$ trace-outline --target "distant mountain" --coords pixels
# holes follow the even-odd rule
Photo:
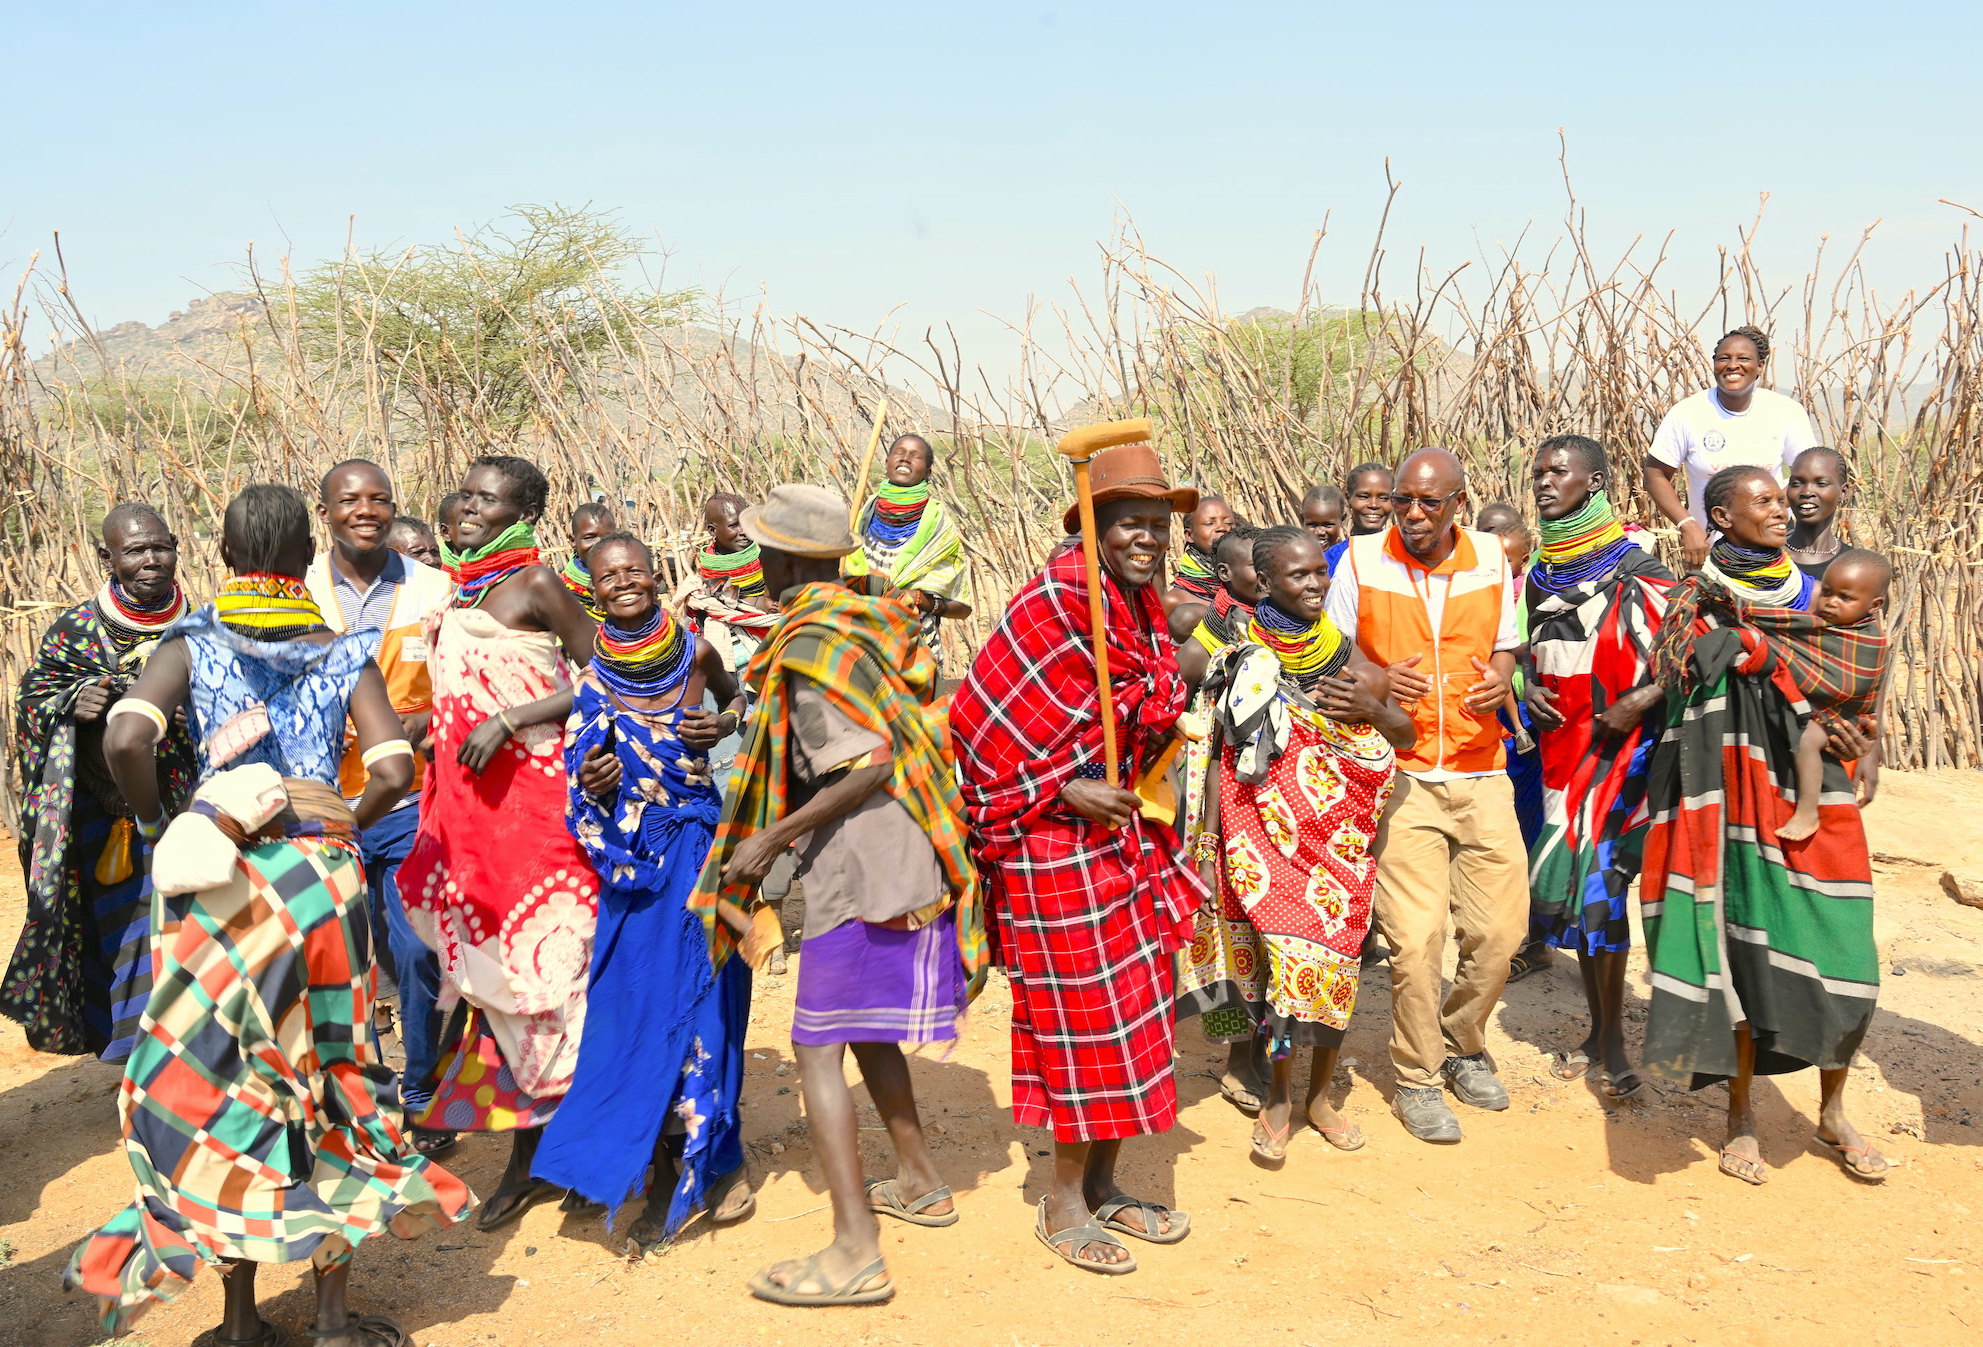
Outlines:
[[[845,426],[862,420],[850,396],[829,381],[814,379],[804,408],[791,391],[800,363],[717,328],[689,324],[654,330],[643,339],[649,369],[672,371],[667,397],[679,420],[694,420],[705,415],[731,428],[735,409],[747,405],[758,419],[757,433],[783,435],[818,433],[820,413]],[[196,384],[219,384],[222,372],[239,369],[250,344],[266,344],[271,337],[259,298],[251,294],[226,292],[195,300],[156,327],[132,320],[62,344],[32,365],[41,400],[54,388],[108,375],[131,379],[184,379]],[[947,430],[948,416],[905,389],[889,388],[891,427]],[[636,395],[634,373],[607,368],[594,372],[593,387],[619,413],[629,401],[650,402],[645,390]],[[725,391],[728,408],[712,407],[711,388]]]
[[[200,380],[203,366],[238,361],[245,341],[257,335],[261,319],[260,302],[255,296],[241,293],[222,293],[193,300],[186,309],[174,312],[157,328],[138,321],[125,322],[61,345],[33,364],[34,375],[43,383],[70,383],[111,373],[132,377],[180,377]]]

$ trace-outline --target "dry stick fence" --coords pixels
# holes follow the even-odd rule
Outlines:
[[[1855,463],[1851,537],[1895,557],[1895,674],[1885,738],[1898,767],[1983,766],[1983,288],[1966,231],[1950,247],[1943,276],[1889,306],[1867,289],[1856,252],[1778,291],[1765,286],[1744,230],[1706,301],[1688,312],[1659,283],[1665,254],[1636,246],[1606,269],[1592,258],[1574,196],[1564,235],[1534,267],[1514,252],[1440,273],[1419,262],[1398,292],[1381,228],[1354,309],[1325,310],[1310,280],[1325,230],[1307,257],[1290,319],[1234,322],[1212,291],[1152,254],[1127,224],[1102,250],[1100,289],[1062,306],[1035,306],[1011,327],[1018,359],[1002,384],[966,364],[953,334],[932,331],[913,343],[754,310],[721,329],[662,329],[587,355],[563,341],[555,314],[524,315],[540,329],[536,419],[506,440],[548,467],[560,506],[598,489],[640,502],[640,526],[680,568],[692,563],[700,500],[717,486],[757,494],[779,480],[816,480],[848,492],[872,411],[885,391],[911,385],[931,394],[921,425],[939,444],[942,492],[962,517],[979,603],[958,637],[972,647],[1060,533],[1065,471],[1045,446],[1069,420],[1148,412],[1158,418],[1174,469],[1220,489],[1252,518],[1286,518],[1303,485],[1434,442],[1467,459],[1476,497],[1521,501],[1525,456],[1544,435],[1573,430],[1600,437],[1620,460],[1624,506],[1646,518],[1634,467],[1666,407],[1708,382],[1707,346],[1725,328],[1755,320],[1776,336],[1775,381],[1810,405],[1821,434]],[[312,361],[298,342],[294,285],[249,266],[257,305],[229,354],[164,373],[180,376],[179,396],[129,396],[107,417],[102,390],[137,386],[142,372],[114,369],[72,309],[58,254],[50,316],[72,335],[73,377],[37,384],[22,335],[37,292],[26,277],[0,320],[0,462],[8,484],[0,565],[0,686],[13,687],[49,614],[97,585],[91,525],[109,500],[148,499],[180,528],[189,590],[209,592],[218,566],[210,538],[220,505],[245,481],[278,479],[306,488],[334,460],[370,456],[393,472],[410,507],[425,514],[472,454],[505,439],[413,369],[383,359],[358,319],[336,360]]]

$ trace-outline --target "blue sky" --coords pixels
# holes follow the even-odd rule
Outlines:
[[[1318,274],[1330,299],[1353,299],[1383,196],[1383,159],[1406,184],[1389,232],[1397,280],[1416,246],[1445,267],[1512,240],[1529,224],[1552,237],[1563,211],[1556,128],[1566,127],[1575,179],[1602,251],[1675,230],[1673,284],[1698,285],[1768,191],[1764,259],[1788,281],[1825,233],[1845,245],[1876,217],[1885,220],[1868,257],[1883,289],[1932,282],[1963,218],[1941,196],[1983,208],[1983,101],[1973,64],[1983,27],[1976,5],[1286,5],[1009,3],[1004,5],[266,4],[102,5],[14,6],[5,24],[11,121],[0,166],[0,262],[11,276],[60,229],[78,301],[96,322],[159,321],[195,294],[230,287],[245,247],[310,263],[338,252],[351,215],[364,245],[436,241],[525,200],[606,205],[673,253],[669,278],[861,328],[901,304],[904,327],[954,321],[979,359],[1000,364],[998,315],[1096,275],[1096,249],[1120,202],[1156,251],[1193,273],[1215,272],[1227,308],[1293,304],[1312,231],[1335,212]]]

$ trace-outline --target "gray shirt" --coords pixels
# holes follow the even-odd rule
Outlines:
[[[854,918],[875,923],[890,921],[939,900],[946,890],[942,869],[933,845],[904,806],[882,789],[877,789],[850,815],[798,839],[799,865],[797,877],[804,885],[805,915],[803,939],[813,939]],[[831,704],[815,682],[793,673],[790,681],[792,734],[788,742],[791,768],[802,793],[809,799],[831,772],[871,752],[889,749],[889,740],[857,724]]]

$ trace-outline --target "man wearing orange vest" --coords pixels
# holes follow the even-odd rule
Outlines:
[[[1468,502],[1462,466],[1447,450],[1422,449],[1404,460],[1393,488],[1394,525],[1381,532],[1354,537],[1335,571],[1326,606],[1333,622],[1391,675],[1393,696],[1413,715],[1418,742],[1398,754],[1399,776],[1376,835],[1375,922],[1391,952],[1394,1025],[1390,1055],[1399,1081],[1392,1109],[1413,1136],[1429,1142],[1458,1143],[1462,1129],[1440,1090],[1441,1077],[1462,1102],[1483,1109],[1506,1109],[1509,1099],[1485,1050],[1485,1026],[1503,988],[1527,923],[1527,863],[1495,712],[1507,695],[1518,643],[1512,574],[1498,538],[1455,525]],[[1451,991],[1440,1004],[1445,927],[1450,913],[1459,960]]]
[[[443,571],[408,560],[386,541],[397,512],[391,482],[384,470],[369,461],[351,460],[334,466],[321,480],[318,513],[331,536],[332,548],[316,556],[305,580],[327,623],[340,632],[375,632],[374,654],[409,741],[417,745],[426,739],[432,699],[425,632],[427,618],[448,605],[453,584]],[[441,1027],[435,1005],[439,982],[438,956],[410,929],[399,896],[396,873],[417,832],[425,762],[416,754],[414,783],[401,804],[361,835],[380,965],[397,980],[401,1037],[405,1055],[400,1102],[411,1117],[430,1099]],[[353,800],[362,794],[368,777],[350,733],[340,773],[340,793]],[[424,1154],[436,1154],[453,1143],[453,1133],[413,1129],[413,1141]]]

